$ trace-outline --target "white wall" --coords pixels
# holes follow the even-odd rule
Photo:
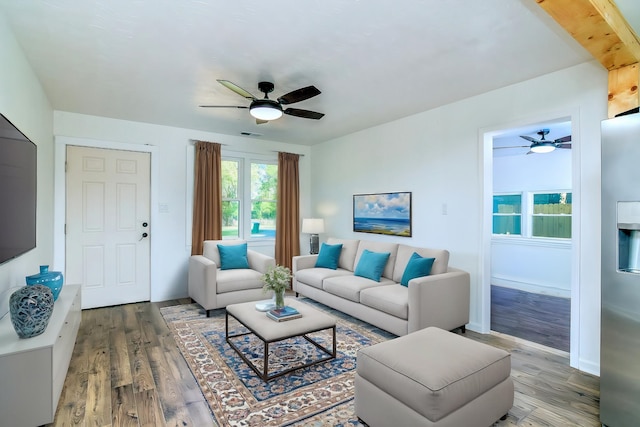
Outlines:
[[[54,111],[54,133],[57,140],[67,143],[71,140],[95,146],[130,149],[135,150],[137,145],[146,150],[152,145],[152,199],[150,224],[152,264],[151,281],[151,301],[160,301],[187,296],[187,262],[191,252],[189,227],[190,221],[191,186],[193,175],[189,153],[192,141],[199,139],[223,144],[222,153],[229,151],[276,155],[277,150],[303,154],[300,163],[301,212],[304,217],[309,212],[310,200],[310,186],[309,147],[259,139],[225,135],[208,132],[104,118],[59,111]],[[64,236],[56,234],[56,256],[64,252]],[[64,182],[56,182],[56,195],[64,195]],[[273,256],[273,246],[258,249]],[[58,160],[60,169],[64,166],[64,156],[57,155]]]
[[[491,244],[491,284],[532,292],[568,298],[571,294],[571,241],[511,236],[493,236]],[[571,158],[572,152],[563,148],[546,154],[523,154],[493,158],[493,192],[498,193],[515,193],[545,191],[572,190],[571,178],[572,172]]]
[[[6,313],[9,290],[14,287],[25,285],[25,276],[38,273],[40,265],[51,264],[53,257],[52,228],[53,182],[53,138],[52,134],[53,112],[40,84],[23,54],[3,16],[0,12],[0,112],[4,115],[20,130],[37,145],[38,176],[37,181],[37,227],[36,248],[17,258],[0,265],[0,318]],[[11,201],[1,201],[6,204]]]
[[[483,247],[483,221],[489,221],[490,212],[483,212],[484,166],[482,136],[486,129],[506,129],[510,123],[528,123],[576,114],[574,135],[581,146],[576,155],[581,194],[575,195],[582,207],[580,220],[579,253],[580,307],[574,319],[578,324],[578,345],[571,350],[578,355],[575,367],[595,373],[599,370],[600,298],[600,121],[606,117],[607,99],[607,72],[594,61],[574,67],[329,141],[312,148],[312,189],[314,214],[325,218],[327,233],[320,237],[333,236],[391,241],[448,249],[451,253],[450,264],[471,272],[471,328],[479,330],[486,321],[483,317],[483,277],[487,254]],[[352,194],[387,191],[413,191],[413,237],[404,239],[352,233]]]

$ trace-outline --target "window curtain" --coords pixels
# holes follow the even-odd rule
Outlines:
[[[295,154],[279,152],[278,157],[277,213],[276,222],[276,229],[275,256],[276,264],[292,268],[292,257],[300,254],[299,211],[299,155]]]
[[[221,157],[221,144],[202,141],[197,141],[195,145],[195,172],[193,213],[192,236],[192,255],[201,255],[203,251],[203,241],[208,240],[218,240],[222,238],[222,212]]]

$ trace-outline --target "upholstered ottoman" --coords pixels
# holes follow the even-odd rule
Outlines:
[[[372,427],[406,426],[489,427],[497,420],[506,416],[513,404],[514,394],[513,382],[510,376],[511,366],[510,353],[434,327],[430,327],[358,351],[355,384],[355,410],[358,417]]]

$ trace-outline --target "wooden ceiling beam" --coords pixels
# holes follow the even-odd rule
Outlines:
[[[637,65],[640,61],[640,40],[619,11],[613,0],[535,0],[558,23],[597,60],[609,71],[608,116],[612,117],[619,113],[640,106],[640,96],[638,90],[638,86],[640,82],[640,69]]]

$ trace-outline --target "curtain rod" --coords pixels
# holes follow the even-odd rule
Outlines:
[[[244,153],[249,154],[260,155],[264,155],[270,152],[274,153],[278,153],[282,151],[276,150],[270,150],[267,152],[260,153],[258,152],[253,152],[241,150],[236,150]],[[199,141],[203,141],[201,140],[193,139],[189,139],[189,140],[193,146],[194,145]],[[290,154],[295,154],[301,157],[302,157],[306,156],[304,154],[296,153],[284,152]],[[220,143],[216,143],[224,147],[232,147],[228,144]],[[203,142],[215,143],[217,142],[205,141]]]

